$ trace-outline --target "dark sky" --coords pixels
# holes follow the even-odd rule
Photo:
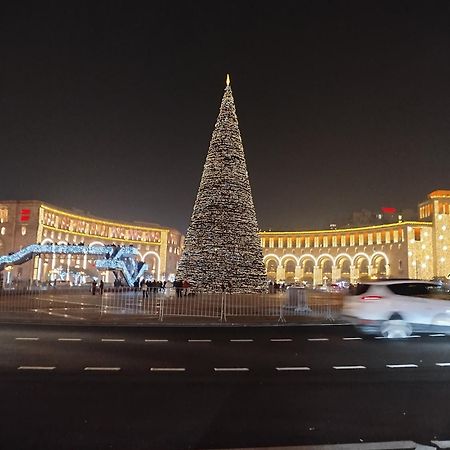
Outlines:
[[[432,190],[450,188],[450,1],[289,1],[271,2],[230,0],[199,2],[66,1],[0,4],[0,199],[40,199],[63,207],[76,208],[110,219],[152,221],[186,230],[223,91],[226,72],[230,72],[260,228],[293,229],[321,227],[363,208],[377,210],[382,206],[412,208]]]

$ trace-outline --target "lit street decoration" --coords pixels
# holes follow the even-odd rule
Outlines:
[[[256,216],[240,133],[229,76],[227,76],[226,85],[219,113],[212,136],[199,188],[185,242],[185,249],[178,267],[177,278],[188,281],[196,290],[218,292],[223,290],[235,292],[260,292],[266,290],[266,278]]]
[[[10,255],[0,256],[0,271],[12,265],[16,265],[21,264],[29,260],[33,257],[42,254],[75,255],[83,255],[101,257],[103,259],[97,259],[95,265],[98,270],[102,270],[121,271],[125,279],[129,286],[133,285],[135,281],[140,279],[148,268],[147,264],[135,261],[138,255],[138,251],[135,247],[129,246],[105,246],[99,245],[87,246],[81,245],[31,244]]]

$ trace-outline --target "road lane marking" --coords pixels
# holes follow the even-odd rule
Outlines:
[[[446,367],[450,366],[450,362],[442,362],[440,363],[436,363],[436,365],[442,367]]]
[[[17,370],[54,370],[55,368],[55,366],[19,366]]]
[[[16,337],[15,340],[33,341],[37,341],[40,339],[37,337]]]
[[[119,367],[86,367],[85,366],[84,371],[119,371],[122,369]]]
[[[437,333],[435,334],[429,334],[430,337],[444,337],[447,335],[442,333]]]
[[[248,372],[250,369],[246,367],[215,367],[214,370],[216,372],[229,372],[233,371],[240,372]]]
[[[82,341],[82,339],[80,338],[58,338],[58,341]]]
[[[362,369],[366,369],[366,366],[358,365],[354,365],[352,366],[333,366],[333,369],[340,370],[345,370]]]
[[[375,339],[390,339],[388,337],[384,336],[375,336]]]
[[[409,335],[411,336],[407,336],[407,338],[419,338],[422,336],[420,335]]]
[[[294,340],[291,338],[273,338],[269,340],[272,342],[291,342]]]
[[[418,368],[418,365],[414,364],[389,364],[385,366],[389,368]]]
[[[308,338],[307,340],[311,342],[318,342],[325,341],[329,341],[329,339],[327,338]]]
[[[168,341],[168,339],[145,339],[145,342],[154,343],[167,343]]]
[[[310,369],[310,367],[302,366],[299,366],[295,367],[276,367],[276,370],[279,371],[309,371]]]
[[[230,342],[236,342],[234,343],[245,342],[254,342],[254,340],[252,339],[230,339]]]
[[[343,337],[342,340],[350,341],[355,340],[362,340],[362,338],[360,337]]]
[[[210,343],[213,341],[210,339],[188,339],[188,342],[191,343]]]
[[[154,367],[150,368],[150,371],[155,372],[185,372],[186,370],[185,368],[179,367]]]
[[[106,338],[102,338],[101,341],[104,342],[125,342],[125,339],[114,339]]]

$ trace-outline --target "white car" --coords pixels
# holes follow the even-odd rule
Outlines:
[[[408,337],[413,331],[431,331],[438,330],[442,332],[450,333],[450,296],[447,289],[443,288],[440,284],[432,282],[415,280],[386,280],[357,284],[344,299],[343,308],[343,316],[357,326],[361,331],[369,333],[378,333],[389,338],[399,338]]]

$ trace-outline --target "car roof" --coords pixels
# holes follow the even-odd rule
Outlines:
[[[382,280],[370,281],[359,283],[357,284],[372,285],[382,285],[401,284],[407,283],[409,284],[413,283],[420,284],[438,284],[434,282],[426,280],[408,279],[389,279],[385,280]]]

